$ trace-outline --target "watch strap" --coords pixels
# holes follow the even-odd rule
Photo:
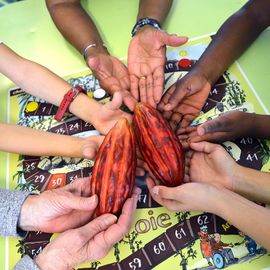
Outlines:
[[[134,37],[137,31],[141,28],[146,25],[150,25],[154,27],[159,30],[161,30],[161,26],[159,22],[156,20],[151,18],[145,17],[147,18],[142,18],[138,20],[136,24],[134,26],[131,32],[132,37]]]
[[[76,97],[79,93],[85,93],[86,95],[86,92],[82,87],[78,86],[71,86],[70,90],[68,90],[64,96],[63,100],[61,102],[56,113],[55,118],[57,121],[61,121],[64,115],[69,109],[69,107],[71,103]]]

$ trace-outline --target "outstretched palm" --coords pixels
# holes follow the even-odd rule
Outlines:
[[[173,46],[179,46],[186,42],[188,38],[179,37],[175,35],[170,35],[164,32],[158,30],[150,26],[145,26],[134,36],[130,43],[128,53],[128,69],[130,74],[131,90],[132,93],[135,98],[144,102],[147,102],[154,107],[160,100],[162,94],[164,81],[164,67],[166,60],[166,45]]]

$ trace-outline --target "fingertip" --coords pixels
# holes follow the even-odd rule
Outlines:
[[[171,104],[167,104],[163,107],[164,111],[169,111],[173,109]]]
[[[201,136],[205,134],[205,130],[203,126],[204,125],[201,125],[197,127],[197,132],[199,136]]]
[[[154,186],[152,189],[152,193],[157,196],[158,196],[160,191],[160,187],[158,186]]]

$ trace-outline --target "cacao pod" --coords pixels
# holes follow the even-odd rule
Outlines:
[[[134,112],[134,124],[137,141],[143,158],[154,176],[162,183],[167,186],[173,187],[181,184],[184,178],[185,166],[184,152],[181,144],[178,138],[173,131],[166,119],[161,114],[159,111],[147,104],[143,103],[137,103]]]
[[[127,198],[131,196],[134,187],[135,179],[135,172],[137,163],[136,150],[136,145],[135,136],[132,128],[128,121],[124,118],[118,121],[105,137],[98,151],[92,173],[91,184],[91,194],[97,194],[99,198],[99,204],[96,211],[96,215],[100,215],[106,213],[118,214]]]

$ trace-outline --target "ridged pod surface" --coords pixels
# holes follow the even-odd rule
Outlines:
[[[91,194],[97,194],[99,198],[99,204],[96,211],[96,215],[100,215],[106,213],[119,214],[126,199],[131,196],[134,187],[135,179],[135,173],[137,161],[135,136],[132,128],[128,121],[124,118],[119,120],[113,128],[109,132],[104,139],[104,140],[98,151],[92,174],[91,183]]]
[[[185,161],[183,148],[178,138],[173,131],[166,119],[162,116],[160,112],[149,105],[144,103],[137,103],[134,112],[134,124],[137,141],[142,155],[149,168],[156,178],[165,185],[172,187],[180,185],[183,181],[185,169]]]

